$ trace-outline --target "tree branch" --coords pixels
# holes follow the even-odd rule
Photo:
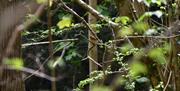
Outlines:
[[[88,28],[95,38],[95,39],[99,40],[97,41],[101,43],[101,41],[93,30],[86,21],[73,10],[66,5],[62,0],[60,0],[61,3],[63,7],[69,11],[70,13],[74,15],[82,21],[87,28]]]
[[[101,14],[96,10],[84,2],[85,1],[79,0],[74,0],[74,1],[86,10],[98,19],[100,19],[104,20],[110,24],[113,28],[116,28],[120,25],[110,20],[106,17]]]
[[[48,41],[44,41],[46,42],[40,42],[30,43],[22,44],[22,47],[32,46],[37,45],[49,44],[51,42]],[[79,39],[75,38],[77,39],[70,39],[58,40],[52,41],[52,43],[65,42],[77,41]]]

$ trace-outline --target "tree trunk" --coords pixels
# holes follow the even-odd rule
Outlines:
[[[14,35],[14,31],[17,26],[22,23],[25,17],[28,13],[32,13],[37,9],[38,5],[32,0],[25,1],[19,0],[0,0],[0,91],[25,91],[24,83],[22,77],[22,73],[19,71],[10,70],[2,68],[4,67],[3,61],[6,61],[3,59],[10,58],[15,58],[20,57],[21,53],[20,52],[21,49],[20,44],[21,36],[19,32],[17,35],[18,37],[16,38],[12,48],[8,48],[9,43],[11,40],[12,35]],[[7,50],[9,50],[8,52],[7,54]]]
[[[88,40],[89,38],[88,47],[88,57],[90,57],[89,62],[89,73],[94,72],[92,71],[98,70],[98,66],[92,61],[96,61],[97,62],[98,53],[97,52],[97,44],[96,46],[97,41],[95,37],[89,29],[88,34]],[[89,14],[88,19],[88,23],[91,24],[96,24],[96,19],[93,15]],[[88,0],[89,5],[94,8],[96,8],[97,2],[97,0]],[[89,89],[91,90],[92,89],[92,85],[91,83]],[[94,32],[95,30],[95,28],[91,28],[93,29]],[[96,82],[95,84],[97,84]]]
[[[1,69],[0,72],[1,70],[2,74],[0,74],[0,91],[25,91],[24,83],[22,77],[22,73],[20,71],[16,71],[5,69]],[[17,36],[19,36],[16,41],[16,44],[14,45],[12,49],[13,49],[13,52],[9,55],[9,59],[11,56],[11,58],[16,57],[20,57],[20,34]],[[0,41],[3,42],[2,45],[0,45],[2,49],[0,50],[6,51],[3,49],[6,49],[6,44],[8,39],[4,41]],[[11,37],[11,33],[6,33],[5,35],[8,37],[6,38]],[[3,61],[1,57],[1,62]],[[2,54],[2,51],[1,52]]]
[[[115,0],[116,5],[118,9],[119,15],[122,16],[127,16],[132,19],[135,20],[136,19],[145,12],[145,8],[143,4],[142,3],[138,3],[137,0]]]

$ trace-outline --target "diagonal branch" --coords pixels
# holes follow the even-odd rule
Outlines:
[[[93,30],[86,21],[73,10],[69,7],[61,0],[60,1],[63,7],[69,11],[70,13],[74,15],[81,20],[84,24],[90,31],[93,35],[92,37],[96,37],[93,39],[95,39],[99,40],[97,41],[101,43],[101,41]]]
[[[94,16],[98,19],[100,19],[104,20],[110,24],[113,28],[117,28],[119,25],[116,23],[110,20],[106,17],[101,14],[96,10],[84,2],[85,1],[79,0],[74,0],[75,2],[85,9]]]

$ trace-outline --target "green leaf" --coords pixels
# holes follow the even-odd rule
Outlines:
[[[58,64],[61,68],[62,67],[66,64],[65,63],[63,60],[64,59],[60,57],[58,58],[57,59],[53,64],[52,67],[55,68]]]
[[[126,53],[126,52],[130,51],[130,49],[134,48],[129,44],[124,44],[120,49],[122,53]]]
[[[173,3],[172,6],[174,9],[178,6],[177,3]]]
[[[159,11],[154,11],[153,14],[154,15],[158,17],[159,19],[163,14],[163,12],[158,10]]]
[[[155,2],[152,3],[156,3],[159,7],[161,4],[161,0],[151,0]]]
[[[166,59],[163,52],[162,48],[153,48],[155,49],[151,49],[148,53],[148,56],[153,59],[153,60],[159,64],[161,64],[162,65],[166,63]]]
[[[149,7],[152,2],[152,0],[143,0],[143,1],[145,4],[146,5]]]
[[[48,1],[48,0],[37,0],[35,1],[39,4],[46,4]],[[53,0],[49,0],[49,1],[49,5],[52,6],[53,2]]]
[[[47,0],[37,0],[35,1],[39,4],[43,4],[47,3]]]
[[[169,53],[171,51],[171,47],[169,43],[165,42],[163,45],[163,49],[164,53]]]
[[[145,18],[150,17],[153,15],[158,16],[156,17],[161,18],[163,14],[163,12],[159,10],[151,12],[146,12],[141,16],[140,17],[138,20],[139,22],[144,20]]]
[[[92,88],[92,91],[112,91],[109,87],[101,86],[96,86]]]
[[[98,11],[102,14],[106,16],[109,16],[110,15],[107,7],[106,7],[102,5],[98,5],[97,7],[97,11]]]
[[[4,63],[4,64],[9,65],[17,69],[21,69],[23,66],[23,60],[19,58],[14,58],[10,59],[6,59]]]
[[[132,27],[128,26],[130,27],[125,26],[120,29],[122,30],[118,32],[119,35],[123,37],[130,35],[134,34],[133,33],[133,31]]]
[[[129,17],[125,16],[120,16],[122,17],[117,17],[115,20],[116,23],[121,23],[125,25],[129,24],[127,23],[131,21]]]
[[[59,43],[55,46],[54,51],[58,51],[63,49],[64,47],[68,48],[74,46],[74,43],[72,42],[73,43],[69,42],[61,42]]]
[[[135,60],[134,59],[130,66],[130,74],[133,78],[141,74],[141,73],[146,74],[147,73],[147,69],[144,64],[139,61]]]
[[[58,29],[62,29],[66,27],[70,27],[72,24],[72,17],[68,15],[64,16],[63,16],[62,20],[60,20],[57,24],[57,26],[60,28]]]
[[[140,17],[138,20],[139,21],[143,21],[146,17],[150,17],[154,14],[151,12],[146,12],[141,16]]]
[[[137,22],[132,25],[134,30],[138,33],[141,34],[142,34],[147,30],[149,29],[149,25],[147,23],[143,22]]]
[[[23,31],[22,34],[22,36],[27,36],[31,34],[29,31]]]
[[[142,2],[146,3],[144,4],[147,5],[149,8],[151,3],[152,4],[153,3],[159,5],[157,6],[161,6],[162,2],[163,4],[167,4],[166,0],[138,0],[138,2],[144,1]]]

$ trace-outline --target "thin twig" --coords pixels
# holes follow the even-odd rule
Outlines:
[[[137,12],[134,5],[134,0],[130,0],[130,4],[131,8],[133,14],[132,14],[134,18],[135,22],[138,18]]]
[[[102,65],[97,62],[89,56],[87,58],[89,59],[94,63],[100,67],[104,67]]]
[[[118,40],[113,40],[113,42],[122,41],[126,39],[127,38],[149,38],[162,39],[166,39],[175,38],[180,36],[180,34],[176,34],[178,35],[166,36],[127,36],[126,38],[116,39]]]
[[[101,41],[93,30],[86,21],[73,10],[69,7],[61,0],[60,1],[63,7],[69,11],[70,13],[74,15],[81,20],[84,24],[90,31],[93,35],[93,37],[97,40],[99,40],[97,41],[101,43]]]
[[[170,81],[172,73],[172,71],[170,71],[170,72],[167,83],[166,84],[163,90],[164,91],[166,91],[166,89]]]
[[[103,55],[102,60],[102,68],[104,76],[104,79],[106,75],[105,70],[105,65],[104,61],[105,63],[105,58],[107,50],[107,48],[105,46]]]
[[[46,65],[44,64],[47,63],[51,57],[51,55],[42,63],[42,65]],[[63,47],[68,47],[68,45],[72,44],[70,43],[67,44]],[[52,56],[53,55],[58,51],[60,50],[56,50],[55,52],[53,52]]]
[[[52,77],[48,75],[38,71],[39,70],[34,70],[29,68],[23,67],[17,69],[16,67],[10,66],[3,66],[3,68],[11,70],[18,70],[24,72],[33,74],[38,77],[44,78],[50,81],[57,81],[63,78],[62,76],[54,77]]]
[[[126,36],[125,37],[125,38],[132,47],[135,48],[133,44],[130,39]]]
[[[48,41],[44,41],[46,42],[40,42],[30,43],[22,44],[22,47],[32,46],[39,45],[49,44],[50,42]],[[78,41],[77,40],[79,39],[75,38],[77,39],[70,39],[58,40],[52,41],[52,43],[66,42]]]
[[[43,69],[44,64],[50,59],[52,55],[53,55],[58,51],[55,52],[44,61],[40,66],[38,70],[35,70],[39,72],[41,69],[42,67]],[[63,49],[63,50],[60,57],[61,58],[64,56],[65,52],[65,51],[67,48],[67,47],[66,45]],[[33,76],[34,75],[36,74],[32,74],[30,75],[29,76],[25,78],[25,80]]]

